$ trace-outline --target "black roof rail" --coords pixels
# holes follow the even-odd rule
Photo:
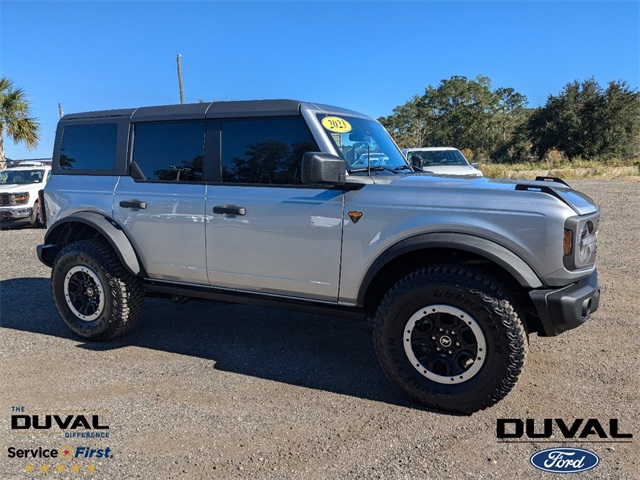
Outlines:
[[[570,185],[560,178],[559,177],[549,176],[536,176],[535,180],[538,181],[543,181],[560,183],[566,186],[570,187]]]

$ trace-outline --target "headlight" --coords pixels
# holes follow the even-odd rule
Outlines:
[[[23,205],[28,203],[29,199],[29,195],[28,191],[23,193],[11,193],[3,195],[2,204],[11,206],[18,205]]]
[[[599,219],[599,212],[585,217],[572,217],[567,220],[565,224],[565,228],[563,248],[564,257],[563,258],[565,267],[570,270],[574,270],[591,267],[595,264],[595,260],[597,248],[597,231]]]
[[[592,221],[588,221],[582,225],[579,237],[577,256],[577,263],[585,265],[588,264],[590,259],[595,256],[596,245],[597,241],[597,232],[595,232],[595,227]]]

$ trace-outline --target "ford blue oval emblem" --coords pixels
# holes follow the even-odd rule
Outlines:
[[[600,458],[592,452],[583,449],[567,447],[560,447],[556,448],[546,449],[536,453],[531,456],[530,461],[533,466],[541,470],[554,473],[575,473],[589,470],[597,466],[600,462]]]

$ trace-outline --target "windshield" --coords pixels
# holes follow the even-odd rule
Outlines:
[[[467,165],[468,164],[465,158],[459,150],[432,150],[430,151],[411,151],[407,153],[408,159],[412,163],[416,160],[411,157],[417,156],[422,160],[420,164],[424,167],[433,166]]]
[[[353,173],[362,171],[366,172],[370,169],[382,171],[409,168],[406,161],[382,125],[374,121],[361,118],[345,116],[335,116],[319,114],[318,118],[331,141],[341,157],[347,162],[349,171]]]
[[[44,175],[44,170],[6,170],[1,172],[0,173],[0,184],[24,184],[41,183]]]

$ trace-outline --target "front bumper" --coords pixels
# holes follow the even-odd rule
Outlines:
[[[14,220],[27,219],[31,217],[32,213],[32,208],[28,207],[18,208],[8,208],[0,208],[0,219],[5,220]]]
[[[543,331],[539,333],[544,336],[554,336],[571,329],[578,327],[587,321],[592,313],[596,311],[599,305],[600,293],[596,270],[591,275],[575,283],[559,289],[543,290],[534,290],[529,292],[541,322]]]

